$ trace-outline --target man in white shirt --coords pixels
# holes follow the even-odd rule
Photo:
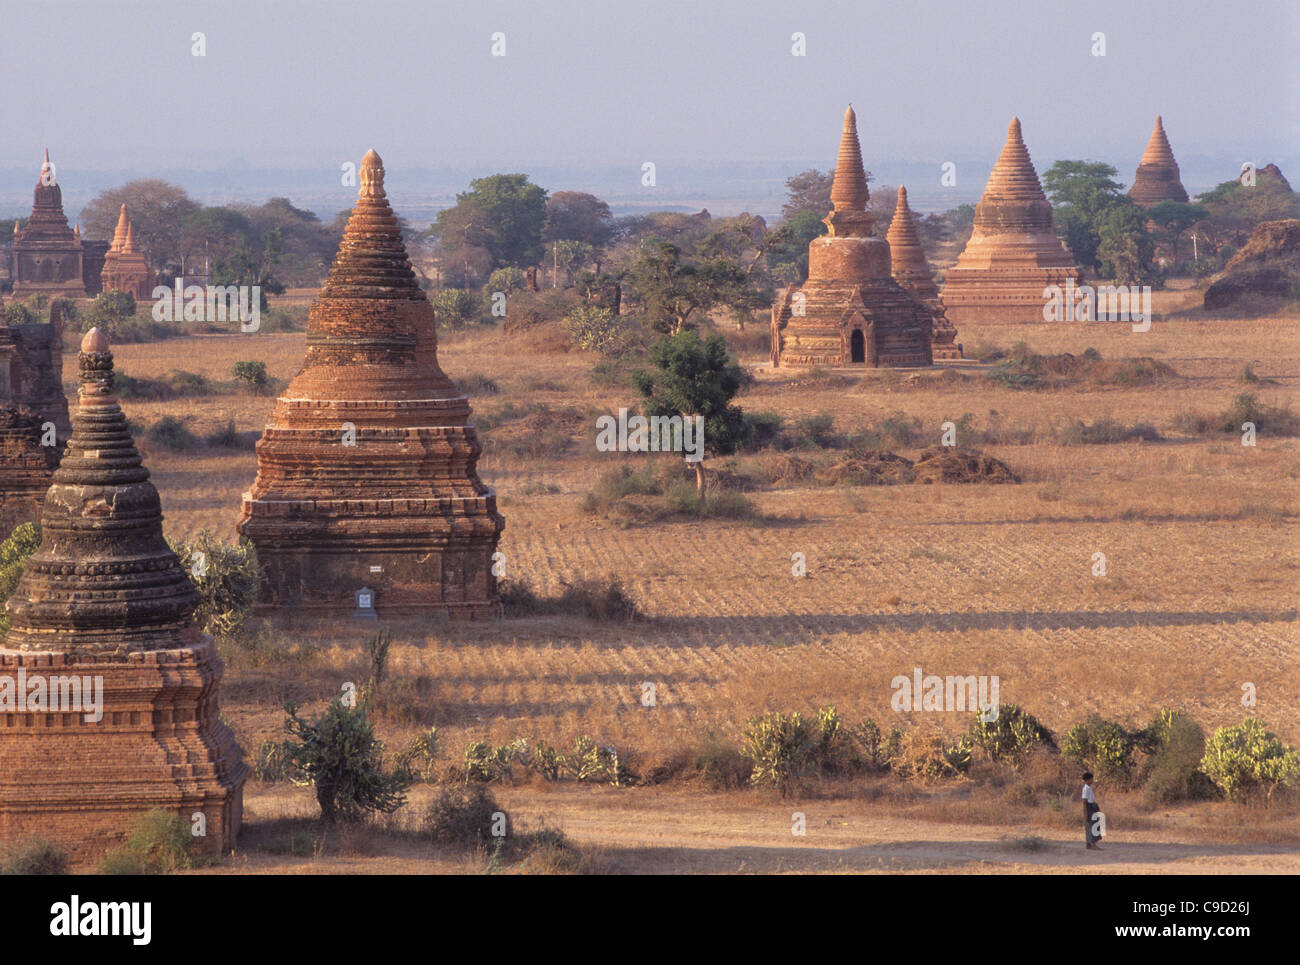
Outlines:
[[[1085,844],[1088,849],[1101,849],[1100,840],[1102,836],[1100,832],[1100,823],[1095,816],[1101,811],[1096,802],[1092,785],[1094,776],[1090,771],[1083,774],[1084,784],[1081,795],[1084,805]]]

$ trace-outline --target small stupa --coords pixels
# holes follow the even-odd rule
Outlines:
[[[957,330],[948,320],[932,275],[908,201],[906,187],[899,186],[895,210],[886,238],[890,246],[892,276],[899,285],[910,292],[930,309],[934,317],[931,339],[932,356],[936,361],[962,358],[960,348],[955,341]]]
[[[973,232],[956,265],[947,271],[941,297],[953,325],[1042,322],[1046,287],[1080,283],[1081,271],[1053,229],[1052,208],[1044,193],[1023,140],[1020,121],[1012,117],[1006,142],[975,211]]]
[[[1154,206],[1164,201],[1188,202],[1189,197],[1180,180],[1180,171],[1171,149],[1163,124],[1162,117],[1158,115],[1146,148],[1136,172],[1134,180],[1128,194],[1133,201],[1145,208]]]
[[[774,366],[863,365],[899,367],[932,365],[931,336],[933,321],[932,312],[891,277],[890,242],[870,235],[875,218],[867,209],[869,193],[858,137],[855,112],[850,106],[845,113],[840,146],[831,191],[832,210],[824,220],[829,233],[809,242],[809,279],[801,286],[789,285],[771,308],[771,357]]]
[[[134,227],[128,216],[126,205],[122,203],[114,237],[107,252],[101,274],[103,291],[118,290],[132,294],[138,301],[152,297],[153,276],[144,253],[137,248]]]
[[[201,834],[201,846],[213,853],[231,848],[241,821],[243,784],[248,772],[231,731],[219,718],[217,692],[224,668],[211,638],[201,632],[193,619],[199,598],[186,571],[164,538],[159,497],[137,451],[113,388],[113,361],[106,336],[94,328],[83,338],[79,360],[79,401],[66,451],[43,503],[41,541],[6,606],[11,625],[0,649],[0,839],[8,842],[31,836],[53,840],[81,859],[91,859],[125,836],[137,819],[156,807],[173,812]]]
[[[325,285],[309,312],[305,366],[281,395],[257,449],[258,473],[252,488],[244,494],[238,531],[253,542],[266,573],[260,610],[289,609],[304,615],[444,615],[462,619],[494,616],[500,606],[492,559],[505,521],[497,511],[495,493],[479,480],[475,467],[481,451],[467,398],[439,368],[434,310],[415,280],[397,220],[386,197],[382,159],[371,150],[361,162],[359,195]]]

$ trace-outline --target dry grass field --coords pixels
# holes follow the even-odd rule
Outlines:
[[[1258,687],[1258,714],[1287,742],[1300,745],[1300,617],[1297,612],[1300,439],[1260,434],[1253,448],[1234,435],[1194,437],[1172,427],[1179,414],[1222,412],[1241,391],[1280,407],[1300,402],[1300,318],[1210,319],[1191,307],[1194,291],[1157,293],[1157,322],[1144,334],[1119,324],[1046,324],[959,332],[967,351],[1023,341],[1035,352],[1154,357],[1177,374],[1154,385],[1018,390],[991,381],[973,360],[918,374],[847,370],[810,375],[770,369],[762,340],[748,336],[735,342],[757,379],[737,401],[748,411],[774,410],[790,422],[826,412],[839,432],[856,432],[898,412],[935,432],[903,455],[937,443],[940,422],[961,419],[1006,441],[979,446],[1023,476],[1021,485],[769,486],[747,493],[759,510],[753,518],[636,522],[584,512],[580,502],[602,474],[638,457],[594,451],[594,415],[635,403],[634,389],[592,381],[592,354],[535,351],[492,330],[453,334],[440,345],[442,367],[457,380],[480,375],[498,387],[470,400],[491,421],[479,472],[500,496],[507,577],[551,594],[580,579],[618,578],[649,620],[625,625],[565,616],[513,618],[486,625],[396,624],[389,673],[397,696],[378,733],[394,744],[436,724],[446,759],[456,760],[469,739],[570,741],[581,733],[630,750],[644,767],[712,739],[735,745],[748,716],[835,704],[846,718],[892,723],[890,679],[910,672],[999,676],[1002,703],[1018,702],[1059,734],[1092,712],[1142,726],[1162,707],[1182,708],[1207,730],[1242,721],[1242,684]],[[594,853],[595,868],[618,871],[940,870],[1300,871],[1295,817],[1213,803],[1154,810],[1115,792],[1113,850],[1099,857],[1079,849],[1073,794],[1067,814],[987,800],[960,781],[929,790],[830,788],[794,804],[753,791],[523,785],[498,792],[513,811],[554,821]],[[363,627],[263,625],[257,647],[230,651],[221,705],[247,752],[283,736],[281,702],[291,696],[314,709],[367,672]],[[245,792],[247,828],[231,870],[380,871],[479,869],[482,861],[420,845],[397,820],[314,857],[278,857],[267,842],[315,813],[310,790],[251,782]],[[144,443],[172,537],[207,529],[231,540],[242,493],[256,475],[254,453],[201,448],[181,453]],[[291,379],[303,358],[303,334],[198,337],[115,347],[118,368],[138,378],[183,369],[225,381],[234,360],[263,359],[274,378]],[[239,430],[261,430],[274,399],[241,394],[123,405],[142,428],[173,414],[201,436],[233,419]],[[1056,440],[1062,425],[1105,418],[1156,426],[1162,440],[1064,446]],[[520,442],[520,422],[492,419],[508,404],[578,427],[561,450],[533,455]],[[763,453],[708,463],[754,474],[774,455]],[[1027,852],[1007,838],[1031,829],[1047,843]],[[791,841],[791,811],[807,812],[809,836]],[[657,707],[640,705],[641,683],[655,683]],[[794,553],[806,554],[807,577],[791,575]],[[1095,553],[1105,554],[1106,576],[1093,575]],[[1248,363],[1260,382],[1238,381]]]

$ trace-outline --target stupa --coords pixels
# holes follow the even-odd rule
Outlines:
[[[1134,180],[1128,194],[1133,201],[1145,208],[1154,206],[1164,201],[1188,202],[1189,197],[1180,180],[1180,173],[1163,126],[1162,117],[1158,115],[1147,146],[1136,172]]]
[[[434,313],[411,268],[397,221],[386,197],[382,160],[373,150],[362,160],[359,196],[325,285],[309,312],[305,365],[278,400],[258,448],[258,473],[251,490],[244,494],[238,531],[254,543],[266,574],[259,610],[288,607],[302,614],[444,614],[451,617],[480,618],[495,615],[499,602],[492,557],[505,522],[497,511],[495,493],[480,481],[474,469],[481,451],[468,400],[439,368]]]
[[[957,330],[948,320],[926,258],[908,201],[906,187],[900,185],[895,209],[886,238],[889,243],[891,256],[891,274],[895,281],[929,308],[933,316],[931,343],[932,356],[936,361],[962,358],[961,350],[955,341]]]
[[[19,300],[36,293],[77,298],[85,297],[86,287],[83,275],[83,247],[80,238],[69,225],[62,206],[62,195],[47,148],[35,189],[32,215],[21,229],[15,228],[12,255],[13,295]]]
[[[869,194],[858,138],[855,113],[851,107],[846,111],[831,193],[833,209],[824,220],[830,231],[809,243],[809,277],[801,287],[790,284],[773,305],[771,320],[771,357],[774,366],[799,366],[865,364],[871,366],[931,366],[932,313],[891,277],[890,243],[870,235],[875,218],[867,209]]]
[[[202,832],[202,846],[214,853],[232,846],[241,821],[242,787],[248,771],[230,729],[220,721],[217,693],[223,667],[211,638],[200,632],[193,619],[199,596],[163,536],[159,497],[135,447],[113,389],[113,360],[105,335],[93,328],[82,341],[79,359],[79,401],[68,446],[43,505],[41,542],[7,605],[11,626],[0,648],[0,839],[8,843],[29,835],[54,840],[82,860],[93,858],[125,835],[138,818],[155,807],[171,811]]]
[[[1053,285],[1064,287],[1068,279],[1078,285],[1082,273],[1052,227],[1052,209],[1042,189],[1023,140],[1019,119],[1012,117],[1006,142],[975,211],[972,235],[954,267],[948,270],[941,296],[949,318],[957,327],[969,324],[1042,322],[1046,287]]]
[[[101,275],[103,291],[118,290],[132,294],[138,300],[146,300],[152,296],[153,276],[144,253],[137,248],[133,224],[129,220],[126,205],[122,203],[114,237],[106,254]]]
[[[50,323],[11,325],[0,323],[0,538],[7,537],[15,526],[40,520],[40,508],[70,432],[69,411],[62,384],[62,331],[61,308],[57,301],[50,306]],[[0,321],[4,311],[0,305]]]

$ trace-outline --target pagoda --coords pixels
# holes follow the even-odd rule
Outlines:
[[[1080,282],[1081,271],[1053,229],[1052,208],[1042,189],[1023,140],[1019,118],[1011,118],[1007,140],[991,174],[982,197],[975,210],[973,232],[955,266],[948,270],[941,296],[949,318],[956,325],[994,323],[1042,322],[1046,288]]]
[[[1165,201],[1188,202],[1189,197],[1180,180],[1180,171],[1171,149],[1163,124],[1162,117],[1158,115],[1146,148],[1138,167],[1128,197],[1146,209]]]
[[[831,188],[832,210],[824,220],[829,232],[809,242],[809,279],[801,286],[789,285],[771,308],[771,357],[774,366],[862,365],[898,367],[931,365],[932,312],[891,277],[890,243],[871,234],[875,218],[867,209],[869,194],[852,107],[845,114],[838,158]]]
[[[62,205],[62,194],[47,148],[35,190],[31,216],[20,230],[16,224],[12,252],[13,296],[19,300],[36,293],[77,298],[86,297],[86,286],[83,274],[83,247],[79,234],[70,227]]]
[[[113,239],[106,254],[101,275],[103,291],[118,290],[132,294],[138,301],[152,298],[153,276],[144,253],[137,249],[133,224],[129,220],[126,205],[122,204]]]
[[[186,571],[164,538],[159,497],[138,454],[113,389],[113,361],[106,336],[94,328],[83,338],[79,360],[79,401],[66,451],[42,505],[41,540],[7,605],[10,627],[0,646],[0,839],[9,842],[31,835],[52,840],[83,861],[93,858],[122,838],[147,811],[162,808],[184,819],[210,854],[231,848],[241,821],[242,787],[248,772],[231,731],[220,719],[217,692],[224,668],[211,638],[200,632],[194,618],[198,597]]]
[[[443,615],[460,619],[495,616],[500,606],[492,560],[505,521],[497,511],[495,493],[480,481],[474,469],[481,451],[467,398],[439,368],[434,311],[415,279],[396,218],[386,198],[382,160],[371,150],[362,161],[359,196],[323,289],[309,311],[305,365],[282,394],[257,449],[258,471],[253,487],[243,495],[239,532],[253,542],[266,574],[259,611],[283,608],[305,615]]]
[[[932,356],[936,360],[961,359],[961,348],[955,342],[957,330],[948,320],[926,258],[908,201],[905,186],[899,186],[895,210],[886,238],[889,243],[891,256],[891,274],[895,281],[930,309],[934,317],[931,339]]]

